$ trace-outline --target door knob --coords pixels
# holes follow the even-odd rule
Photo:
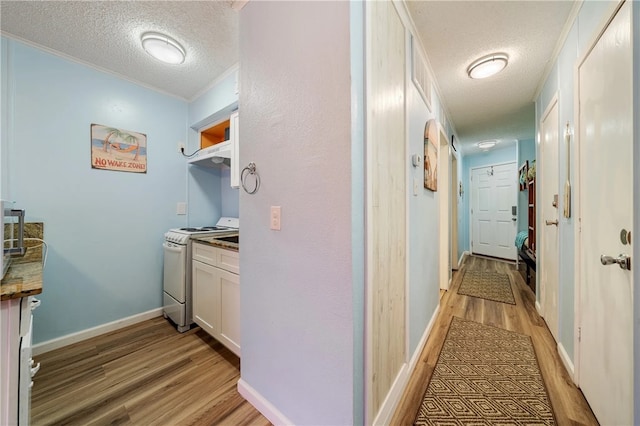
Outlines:
[[[621,254],[615,258],[611,256],[601,255],[600,260],[603,265],[607,265],[618,264],[622,270],[631,270],[631,257],[625,254]]]
[[[545,221],[545,222],[547,226],[549,226],[553,225],[558,226],[558,220],[552,220],[554,221],[548,220]]]

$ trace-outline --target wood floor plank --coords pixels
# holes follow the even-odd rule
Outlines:
[[[226,424],[230,421],[246,424],[269,425],[269,421],[237,393],[237,382],[240,376],[240,359],[198,327],[180,334],[165,319],[160,317],[38,356],[34,360],[42,364],[41,370],[34,378],[31,419],[33,425],[101,425],[110,424],[133,425],[171,425]]]
[[[558,425],[598,425],[597,421],[580,390],[574,385],[557,352],[557,346],[543,319],[539,315],[535,308],[535,296],[512,264],[476,256],[467,256],[459,271],[455,271],[450,289],[440,300],[440,312],[405,391],[391,421],[391,425],[412,425],[414,421],[430,379],[445,338],[451,318],[455,316],[498,327],[530,336],[537,356],[540,368]],[[516,305],[512,305],[456,294],[466,270],[489,270],[509,274]]]

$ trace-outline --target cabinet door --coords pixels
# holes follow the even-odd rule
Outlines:
[[[213,337],[218,338],[220,331],[220,272],[224,272],[219,269],[195,260],[192,263],[193,317],[194,321]]]
[[[240,299],[239,276],[235,274],[224,271],[220,271],[219,279],[220,293],[220,311],[221,315],[220,324],[220,333],[219,340],[233,352],[240,357]]]
[[[240,171],[239,169],[240,165],[239,158],[239,124],[238,111],[235,111],[230,118],[231,143],[232,149],[232,155],[230,169],[230,186],[233,188],[239,188],[240,180]]]

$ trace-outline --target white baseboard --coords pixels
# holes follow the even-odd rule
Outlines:
[[[535,305],[536,310],[541,317],[543,317],[542,309],[540,304],[539,301],[536,300]]]
[[[463,252],[460,257],[458,261],[458,270],[462,264],[464,260],[465,256],[469,256],[471,254],[467,251],[463,251]]]
[[[560,357],[567,371],[572,379],[572,380],[576,380],[574,378],[574,365],[564,347],[561,343],[558,343],[557,348]]]
[[[284,425],[294,425],[291,421],[273,405],[246,382],[242,378],[238,380],[237,388],[239,393],[243,397],[252,405],[273,424],[277,426]]]
[[[121,319],[67,335],[47,341],[33,345],[32,352],[34,356],[38,355],[69,345],[116,330],[150,319],[163,315],[162,314],[164,308],[160,307],[152,310]]]
[[[439,310],[439,304],[435,310],[408,364],[403,364],[394,382],[373,421],[373,425],[389,425],[396,410],[401,398],[405,391],[410,378],[414,371],[427,340],[438,316]]]

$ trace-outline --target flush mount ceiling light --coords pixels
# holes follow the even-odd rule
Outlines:
[[[161,33],[151,32],[147,32],[141,35],[141,42],[145,51],[155,58],[163,62],[171,64],[180,64],[184,62],[186,53],[184,48],[176,41],[170,37]]]
[[[495,146],[497,142],[496,140],[486,140],[488,141],[484,141],[477,143],[478,148],[482,149],[483,150],[487,150]]]
[[[488,77],[496,74],[504,69],[508,63],[508,55],[501,53],[496,53],[484,57],[477,60],[468,67],[467,72],[470,78],[477,79],[487,78]]]

